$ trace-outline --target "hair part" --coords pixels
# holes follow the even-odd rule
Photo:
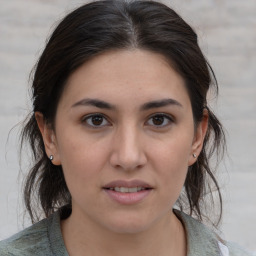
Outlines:
[[[132,49],[142,49],[161,54],[169,61],[171,65],[184,79],[191,102],[195,125],[203,119],[203,109],[207,108],[209,115],[209,124],[202,151],[196,163],[190,167],[184,185],[185,195],[180,196],[177,205],[182,209],[189,208],[189,214],[195,214],[201,221],[203,217],[202,206],[206,204],[204,196],[213,185],[218,192],[220,204],[219,221],[222,213],[222,204],[220,190],[212,168],[209,163],[211,157],[215,154],[221,156],[225,147],[225,138],[222,126],[207,104],[207,93],[210,88],[218,92],[218,86],[213,70],[200,50],[196,33],[175,11],[160,3],[152,1],[134,1],[105,0],[94,2],[84,5],[67,15],[59,24],[53,32],[34,70],[32,89],[33,110],[28,118],[21,134],[21,149],[26,140],[31,145],[33,160],[33,164],[27,176],[24,191],[25,205],[33,223],[38,220],[42,210],[46,217],[65,205],[71,206],[71,196],[64,178],[62,167],[53,165],[49,160],[44,148],[44,143],[35,119],[35,112],[39,111],[43,114],[45,121],[54,127],[54,122],[58,104],[67,80],[73,72],[83,64],[98,55],[111,50]],[[212,189],[208,192],[212,195]]]

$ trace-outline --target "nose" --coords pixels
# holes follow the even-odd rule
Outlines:
[[[139,132],[134,128],[127,128],[118,130],[113,139],[112,150],[110,158],[110,163],[113,167],[121,170],[130,171],[142,168],[147,163],[147,158],[145,152],[145,148],[143,147],[142,138]]]

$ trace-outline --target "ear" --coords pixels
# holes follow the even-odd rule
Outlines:
[[[59,165],[61,164],[58,152],[57,142],[55,134],[53,128],[48,124],[47,123],[42,113],[40,112],[35,112],[35,117],[44,142],[45,150],[49,158],[50,158],[51,154],[53,157],[52,163],[55,165]]]
[[[197,158],[199,155],[203,147],[204,139],[207,132],[208,126],[209,115],[207,109],[204,109],[203,113],[203,117],[201,122],[197,125],[193,141],[191,149],[191,154],[190,154],[188,166],[190,166],[194,164],[197,160]]]

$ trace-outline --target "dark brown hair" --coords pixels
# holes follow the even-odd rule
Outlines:
[[[218,154],[225,143],[225,138],[221,124],[208,107],[206,95],[210,87],[217,92],[218,88],[214,73],[200,50],[196,33],[177,13],[165,5],[152,1],[129,1],[108,0],[93,2],[82,6],[69,14],[60,22],[50,37],[34,71],[32,87],[33,110],[27,119],[21,135],[21,147],[27,139],[32,149],[33,157],[33,165],[26,179],[24,191],[25,204],[33,223],[38,219],[40,212],[47,216],[66,204],[71,207],[71,196],[66,184],[61,166],[56,166],[51,163],[46,154],[42,138],[35,119],[35,111],[41,112],[48,123],[54,127],[54,122],[57,106],[67,79],[81,65],[95,56],[110,50],[121,49],[142,49],[162,54],[184,79],[191,101],[195,125],[202,120],[203,110],[207,107],[209,114],[209,125],[203,148],[196,163],[189,168],[184,187],[184,191],[176,204],[182,209],[187,209],[191,215],[195,215],[200,219],[204,218],[202,210],[205,204],[205,195],[209,192],[212,196],[212,189],[216,189],[218,193],[221,205],[222,205],[219,187],[209,163],[210,159],[214,153]],[[221,207],[219,215],[221,217]]]

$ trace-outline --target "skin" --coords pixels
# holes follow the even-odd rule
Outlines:
[[[57,110],[54,131],[45,123],[41,113],[36,113],[37,122],[43,137],[47,154],[54,156],[53,164],[62,165],[66,181],[72,197],[72,213],[70,217],[61,223],[64,241],[70,255],[82,255],[85,251],[90,255],[186,255],[186,237],[184,229],[181,223],[172,211],[173,206],[178,198],[184,183],[189,166],[195,163],[196,159],[193,154],[199,155],[201,150],[208,123],[208,115],[205,111],[203,119],[195,129],[190,99],[184,84],[184,80],[170,65],[162,55],[142,50],[123,50],[108,52],[98,56],[84,64],[70,76],[59,103]],[[152,188],[148,196],[138,203],[126,205],[121,204],[111,199],[103,189],[104,185],[115,180],[124,180],[128,181],[138,179],[149,184]],[[111,108],[102,108],[102,104],[97,106],[88,99],[96,99],[109,104]],[[167,98],[170,102],[162,106],[156,104],[145,107],[148,102],[166,102]]]

